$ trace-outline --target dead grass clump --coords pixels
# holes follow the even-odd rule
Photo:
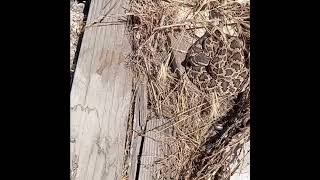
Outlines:
[[[152,164],[155,168],[154,175],[157,179],[194,179],[223,178],[230,176],[239,162],[238,154],[243,144],[249,139],[249,123],[244,123],[244,116],[239,115],[249,107],[248,96],[249,88],[230,104],[231,101],[218,99],[216,94],[205,94],[193,86],[178,66],[176,61],[178,52],[186,52],[174,46],[173,37],[177,37],[179,43],[182,37],[197,38],[206,31],[210,32],[210,26],[222,26],[226,33],[244,38],[249,42],[250,36],[250,28],[249,3],[243,4],[228,0],[132,0],[129,12],[129,26],[133,51],[129,63],[137,82],[147,83],[149,117],[155,119],[166,119],[165,123],[158,127],[146,130],[147,133],[151,131],[160,135],[158,140],[162,142],[166,148],[164,155]]]

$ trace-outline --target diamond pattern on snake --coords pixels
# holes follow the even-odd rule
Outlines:
[[[209,33],[208,31],[189,48],[185,59],[182,63],[186,70],[187,76],[194,85],[200,90],[208,94],[215,92],[218,98],[222,99],[235,97],[241,90],[241,86],[245,81],[249,72],[249,68],[246,64],[244,54],[245,46],[244,42],[241,38],[223,33],[222,29],[215,28]]]

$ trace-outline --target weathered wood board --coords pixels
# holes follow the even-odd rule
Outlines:
[[[157,179],[154,172],[159,168],[153,165],[155,161],[159,160],[159,158],[163,157],[165,150],[164,144],[160,140],[161,134],[158,134],[157,131],[149,131],[161,125],[167,121],[160,119],[148,119],[147,114],[147,102],[148,100],[147,95],[146,80],[142,83],[138,84],[137,91],[135,99],[135,108],[133,126],[134,131],[133,133],[131,146],[130,167],[128,173],[128,180],[146,180]],[[139,133],[145,134],[142,137]]]
[[[129,111],[132,85],[132,76],[129,70],[125,66],[124,62],[126,57],[130,52],[129,38],[127,37],[125,29],[125,23],[118,23],[114,25],[110,24],[106,26],[94,26],[86,28],[85,30],[71,92],[70,101],[71,141],[70,145],[71,151],[71,158],[70,162],[71,174],[71,179],[82,180],[98,180],[121,179],[121,173],[123,165],[123,158],[126,135],[128,115]],[[124,14],[124,7],[128,5],[128,0],[92,0],[87,21],[87,25],[103,18],[100,18],[108,12],[108,15],[117,14]],[[116,18],[107,17],[103,21],[117,21]]]

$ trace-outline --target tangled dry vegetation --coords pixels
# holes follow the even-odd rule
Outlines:
[[[249,45],[250,39],[250,2],[240,3],[233,0],[132,0],[129,12],[131,33],[133,52],[129,64],[135,75],[136,82],[147,84],[148,96],[148,119],[166,119],[165,123],[158,128],[148,129],[162,135],[157,138],[166,146],[163,156],[154,162],[154,178],[159,179],[228,179],[241,163],[242,159],[239,155],[243,149],[243,144],[249,140],[250,120],[240,115],[246,108],[250,108],[249,95],[249,86],[235,101],[232,107],[222,106],[223,102],[214,97],[209,106],[204,106],[203,100],[207,95],[195,89],[187,79],[184,72],[179,63],[186,53],[188,47],[206,31],[210,31],[210,27],[214,26],[218,23],[223,23],[226,33],[245,38],[248,62],[250,55]],[[206,108],[211,108],[212,113],[204,115],[200,113]]]

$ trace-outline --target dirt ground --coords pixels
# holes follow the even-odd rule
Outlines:
[[[84,16],[83,11],[85,5],[83,4],[85,3],[78,3],[77,1],[71,0],[70,3],[70,70],[72,73],[75,69],[74,68],[74,60],[78,42],[81,32],[83,25],[83,20]]]

